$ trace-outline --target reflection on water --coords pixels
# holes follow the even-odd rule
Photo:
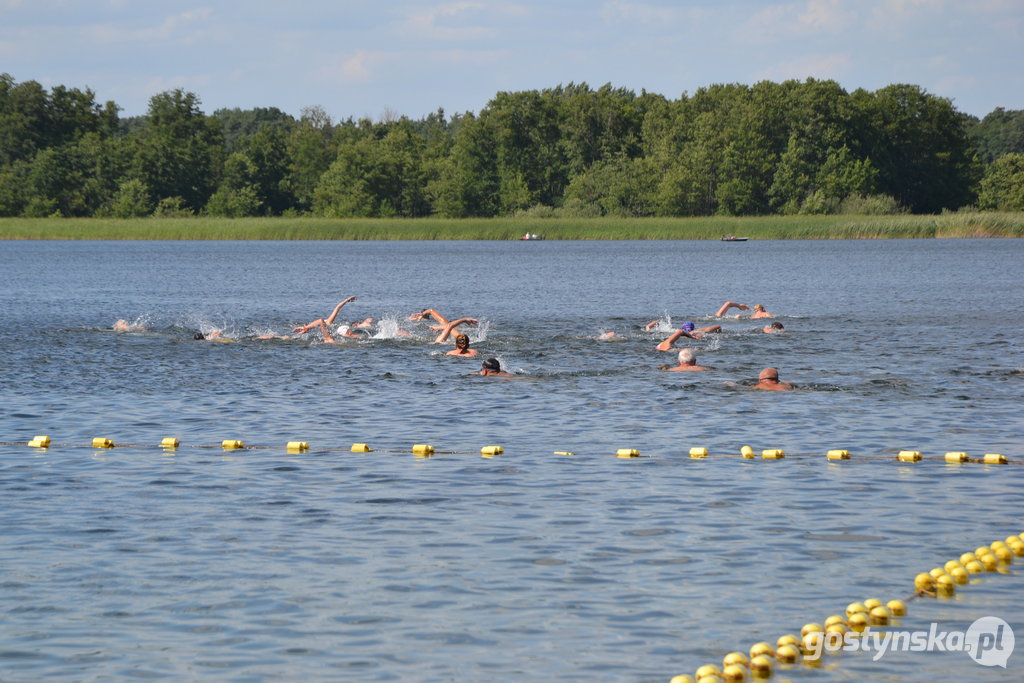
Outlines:
[[[0,400],[6,442],[48,433],[58,443],[86,444],[99,435],[123,444],[154,444],[176,435],[180,450],[0,447],[3,513],[0,651],[5,680],[98,677],[470,680],[529,679],[662,680],[834,614],[856,599],[907,597],[914,575],[985,543],[1024,531],[1020,466],[895,464],[896,450],[992,452],[1023,458],[1021,309],[1020,241],[909,242],[412,244],[11,243],[0,252],[7,285],[0,293],[0,343],[7,378]],[[902,653],[877,661],[851,653],[776,675],[778,680],[1016,680],[1016,674],[977,666],[963,653]],[[988,614],[1019,624],[1019,576],[988,575],[950,600],[913,602],[902,626],[961,628]],[[704,326],[725,299],[764,303],[787,326],[784,334],[765,335],[750,318],[720,320],[724,333],[688,343],[708,373],[664,373],[657,368],[676,359],[652,348],[685,319]],[[425,307],[483,322],[468,331],[480,358],[446,357],[426,325],[406,318]],[[323,315],[349,293],[358,295],[337,324],[376,319],[367,336],[325,346],[314,333],[290,339],[290,328]],[[689,459],[690,446],[707,446],[714,455],[737,454],[741,445],[786,449],[786,460]],[[748,388],[769,364],[800,389],[764,395]],[[468,375],[491,355],[518,376],[505,380]],[[235,438],[276,448],[227,452],[193,447]],[[192,332],[223,330],[235,343],[194,342]],[[418,459],[406,451],[416,442],[453,452]],[[109,330],[118,318],[148,329],[124,334]],[[829,448],[849,448],[851,461],[826,462]],[[309,453],[284,453],[291,440],[310,441]],[[505,454],[481,459],[480,446],[503,444]],[[645,458],[613,458],[617,448],[638,448]],[[352,442],[368,442],[377,452],[348,453]]]

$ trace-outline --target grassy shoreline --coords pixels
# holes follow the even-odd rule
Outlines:
[[[0,240],[515,240],[528,231],[552,240],[716,240],[727,233],[755,239],[843,239],[1024,237],[1024,213],[965,213],[917,216],[801,216],[757,217],[639,218],[626,219],[594,218],[395,219],[253,218],[232,219],[211,217],[122,219],[0,218]]]

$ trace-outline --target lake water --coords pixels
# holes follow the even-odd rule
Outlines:
[[[907,598],[915,576],[982,544],[1024,532],[1024,467],[894,462],[900,448],[938,457],[951,450],[1024,458],[1024,240],[895,240],[745,242],[202,242],[8,242],[0,244],[0,348],[5,382],[0,390],[0,680],[557,680],[662,681],[839,612],[854,600]],[[1019,680],[1020,651],[1007,669],[980,666],[963,652],[829,655],[820,666],[779,670],[773,680]],[[989,574],[950,600],[914,600],[901,630],[964,629],[981,616],[1000,616],[1024,639],[1020,566],[1011,575]],[[370,337],[327,346],[315,332],[299,339],[257,339],[328,314],[338,300],[355,294],[337,322],[376,318]],[[467,328],[480,359],[451,358],[409,314],[429,305],[449,317],[473,316],[481,325]],[[652,349],[684,320],[723,325],[723,333],[688,342],[709,373],[662,373],[675,356]],[[710,317],[724,300],[765,304],[787,331],[764,335],[761,320]],[[734,457],[742,446],[785,449],[786,460],[689,459],[691,446]],[[765,366],[775,366],[797,392],[758,392],[749,386]],[[470,376],[491,355],[516,377]],[[198,330],[222,330],[234,343],[192,341]],[[61,444],[42,451],[20,445],[39,433]],[[440,452],[430,459],[410,454],[412,444],[432,444]],[[119,334],[109,329],[121,317],[146,330]],[[176,452],[147,446],[172,435],[183,443]],[[823,453],[848,448],[853,459],[830,464]],[[109,450],[90,448],[93,436],[128,445]],[[222,451],[224,438],[266,448]],[[310,452],[288,454],[284,443],[308,440]],[[643,458],[616,459],[618,448],[637,448]],[[505,447],[499,457],[480,457],[487,444]],[[369,443],[373,453],[348,453],[353,442]]]

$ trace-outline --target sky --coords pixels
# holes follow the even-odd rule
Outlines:
[[[499,92],[550,88],[571,82],[657,93],[673,100],[711,84],[814,79],[833,79],[848,91],[878,89],[894,83],[909,83],[951,100],[956,109],[980,118],[998,107],[1024,110],[1024,0],[800,0],[793,2],[741,0],[491,0],[271,0],[0,0],[0,70],[19,82],[34,80],[47,87],[91,88],[99,104],[112,99],[127,117],[145,114],[152,95],[179,88],[197,95],[206,114],[224,108],[274,107],[298,117],[306,106],[320,106],[335,120],[405,116],[417,119],[443,108],[446,113],[479,112]]]

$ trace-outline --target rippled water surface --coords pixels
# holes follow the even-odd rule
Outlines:
[[[116,243],[0,242],[0,343],[4,380],[0,392],[0,676],[1,680],[586,680],[663,681],[835,613],[856,599],[908,597],[914,576],[985,543],[1024,532],[1024,467],[894,462],[897,450],[993,452],[1024,460],[1024,283],[1024,242],[1012,240],[945,241],[396,243]],[[779,670],[774,680],[1019,680],[1020,651],[1007,669],[982,667],[960,652],[828,656],[821,666]],[[950,600],[915,600],[901,630],[964,629],[981,616],[1001,616],[1024,638],[1023,584],[1017,568],[1011,575],[988,574]],[[452,358],[409,313],[430,306],[450,317],[474,316],[473,346],[515,373],[510,379],[471,376],[481,361]],[[318,338],[259,339],[322,316],[348,294],[358,295],[336,322],[377,319],[366,337],[328,346]],[[709,373],[663,373],[675,357],[652,349],[684,320],[723,325],[723,333],[688,343]],[[725,299],[763,304],[786,326],[785,334],[764,335],[762,321],[709,316]],[[694,445],[731,457],[743,446],[786,449],[784,461],[688,458]],[[749,386],[765,366],[776,366],[797,392],[758,392]],[[232,342],[192,341],[194,331],[217,329]],[[830,448],[848,448],[853,459],[831,464],[822,456]],[[20,445],[40,433],[58,444],[42,451]],[[110,330],[118,318],[146,328],[125,334]],[[407,452],[420,442],[437,447],[432,459]],[[177,452],[153,447],[169,435],[182,440]],[[253,449],[223,451],[223,439],[241,439]],[[284,443],[308,440],[310,452],[286,453]],[[645,458],[616,459],[618,448],[637,448]],[[110,437],[118,448],[93,449],[92,437]],[[503,445],[501,456],[481,458],[481,446]],[[373,453],[349,453],[353,442],[370,443]]]

